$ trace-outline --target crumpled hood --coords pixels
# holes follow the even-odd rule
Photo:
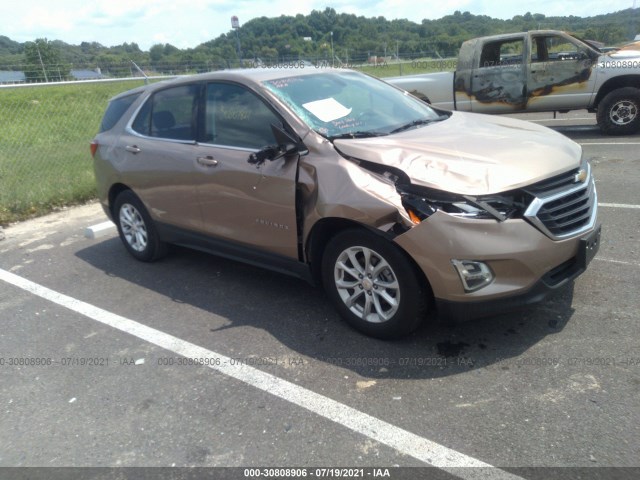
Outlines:
[[[454,112],[449,119],[404,132],[387,136],[362,139],[343,139],[334,141],[335,147],[346,156],[399,168],[408,174],[412,183],[455,193],[473,195],[497,193],[529,185],[579,166],[581,159],[581,146],[551,129],[527,122],[504,117]]]

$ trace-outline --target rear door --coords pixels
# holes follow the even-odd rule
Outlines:
[[[201,85],[197,84],[190,84],[167,88],[156,92],[145,102],[132,123],[119,140],[119,148],[123,149],[124,163],[126,167],[123,171],[121,181],[132,188],[145,204],[151,215],[156,221],[187,229],[198,229],[202,223],[194,186],[199,180],[199,173],[195,165],[198,148],[196,144],[198,107]]]
[[[497,39],[486,42],[481,47],[478,67],[472,72],[471,85],[471,110],[475,112],[496,113],[506,113],[523,109],[526,104],[526,75],[524,58],[525,52],[525,36],[521,36]]]
[[[197,164],[201,177],[198,188],[198,195],[203,218],[203,232],[216,238],[237,242],[250,247],[296,259],[298,255],[295,199],[296,187],[297,155],[282,158],[256,166],[248,162],[249,156],[267,145],[277,144],[271,129],[271,123],[283,128],[283,121],[260,96],[243,85],[226,82],[209,82],[206,87],[202,138]]]

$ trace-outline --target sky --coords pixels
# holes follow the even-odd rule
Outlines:
[[[420,23],[422,19],[436,19],[451,14],[456,10],[505,19],[528,12],[555,16],[575,15],[585,17],[617,11],[633,7],[638,0],[539,0],[535,2],[522,2],[502,0],[451,0],[438,2],[409,0],[275,0],[268,1],[225,0],[5,0],[0,3],[0,34],[19,42],[31,41],[37,38],[47,38],[77,45],[84,41],[101,43],[104,47],[136,42],[143,51],[158,43],[169,43],[181,49],[195,47],[231,30],[230,17],[236,15],[242,24],[257,16],[276,17],[282,15],[308,14],[313,10],[323,10],[328,6],[339,12],[371,17],[383,16],[388,19],[407,19]]]

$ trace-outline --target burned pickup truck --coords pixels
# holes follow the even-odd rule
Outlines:
[[[597,122],[602,132],[611,135],[633,134],[640,130],[640,50],[632,46],[605,53],[590,43],[560,31],[544,30],[476,38],[462,43],[455,72],[447,71],[386,79],[391,83],[411,93],[434,106],[452,110],[468,111],[494,114],[520,112],[565,112],[582,109],[597,113]]]

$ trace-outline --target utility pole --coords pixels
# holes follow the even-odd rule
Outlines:
[[[332,63],[332,69],[334,66],[334,53],[333,36],[333,31],[330,32],[331,40],[331,45]]]
[[[36,42],[36,47],[38,54],[41,66],[45,80],[45,82],[49,83],[48,82],[48,80],[45,67],[42,59],[41,52],[40,52],[38,44]]]
[[[636,34],[639,33],[635,30],[634,29],[634,25],[631,19],[631,16],[629,16],[630,24],[630,39],[631,39],[635,40]],[[636,0],[633,0],[633,4],[632,8],[636,10],[637,4]]]
[[[239,30],[240,26],[238,17],[237,16],[233,16],[232,15],[231,20],[232,29],[235,29],[236,33],[237,47],[237,54],[240,65],[241,67],[242,65],[242,61],[241,48],[239,36]]]

